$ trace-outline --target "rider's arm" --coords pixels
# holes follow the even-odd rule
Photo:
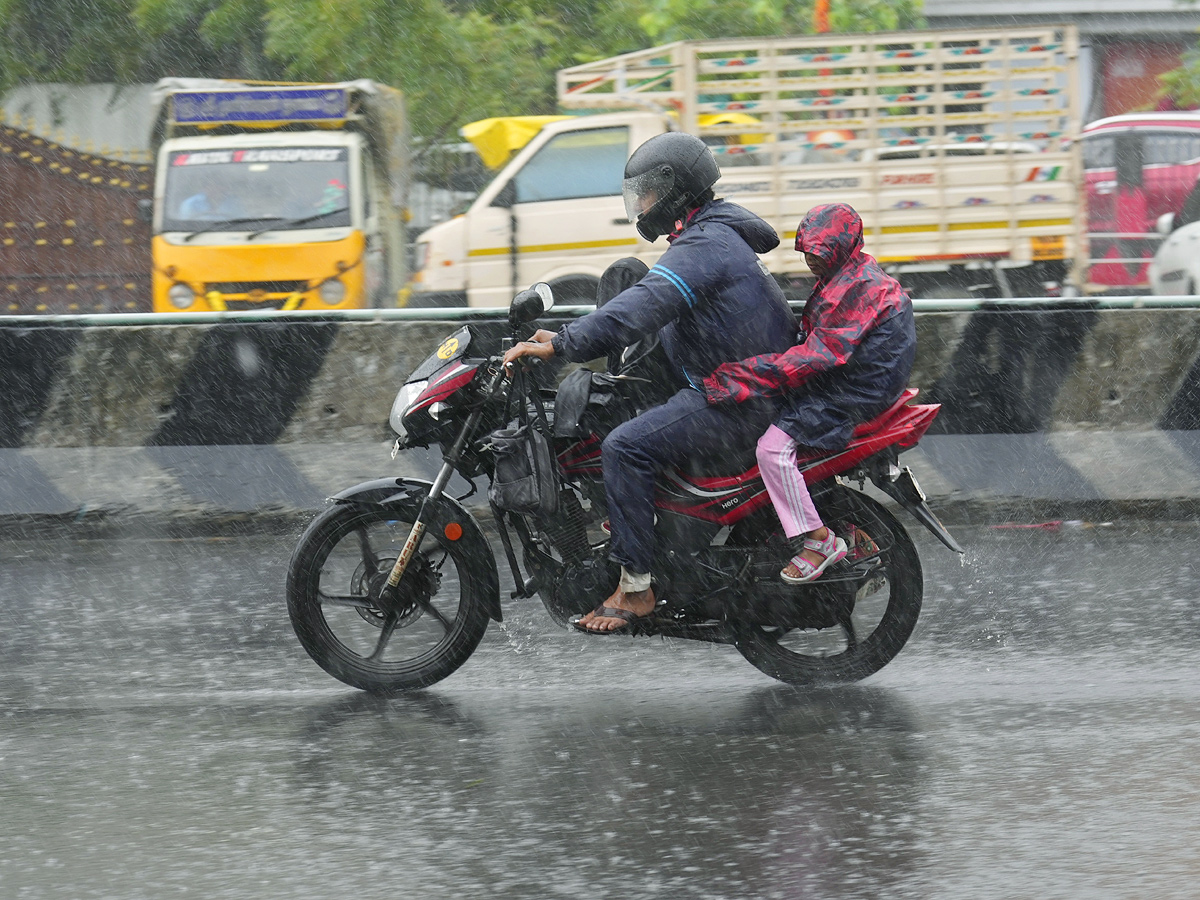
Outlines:
[[[700,301],[721,273],[704,251],[708,243],[700,234],[693,239],[687,235],[669,248],[642,280],[619,294],[599,309],[565,326],[553,339],[555,353],[575,363],[597,358],[612,350],[622,348],[656,332]]]
[[[779,354],[766,354],[719,366],[702,384],[710,404],[733,402],[741,403],[756,397],[779,396],[799,386],[816,375],[845,365],[882,314],[885,318],[891,307],[878,304],[858,302],[847,295],[823,310],[819,321],[814,322],[804,341]]]
[[[558,355],[570,362],[585,362],[602,356],[614,349],[625,347],[655,332],[678,316],[682,310],[681,303],[673,301],[669,293],[653,283],[646,285],[644,280],[618,295],[599,309],[565,326],[557,334],[541,329],[528,341],[520,342],[505,353],[504,362],[506,366],[517,358],[531,356],[544,360]]]

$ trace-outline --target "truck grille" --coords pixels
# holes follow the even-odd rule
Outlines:
[[[208,283],[205,291],[216,291],[222,294],[248,294],[253,291],[261,291],[266,294],[290,294],[297,291],[304,292],[308,287],[307,281],[264,281],[260,282],[234,282]]]

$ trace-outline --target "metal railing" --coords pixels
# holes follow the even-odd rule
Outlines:
[[[279,311],[275,310],[178,313],[81,314],[71,315],[0,315],[0,327],[29,327],[48,324],[86,326],[207,324],[237,322],[276,322],[299,321],[346,322],[497,321],[507,317],[507,309],[502,307],[481,308],[368,309],[315,311]],[[1200,295],[1177,296],[1128,295],[1124,296],[1039,297],[981,299],[966,298],[915,299],[913,305],[916,313],[1022,310],[1073,310],[1200,309]],[[563,306],[554,308],[546,315],[558,318],[578,318],[594,310],[595,306]]]

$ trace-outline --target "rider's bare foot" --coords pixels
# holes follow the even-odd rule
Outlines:
[[[814,567],[819,566],[824,560],[824,556],[816,551],[805,548],[798,555]],[[803,536],[818,541],[824,541],[829,536],[829,530],[825,525]],[[794,578],[803,577],[800,569],[793,563],[789,562],[781,574]]]
[[[638,617],[649,616],[654,610],[656,602],[652,588],[638,592],[624,592],[619,588],[600,606],[611,608],[625,610]],[[599,608],[580,618],[577,625],[587,631],[598,633],[605,633],[629,627],[629,622],[621,618],[597,615]]]

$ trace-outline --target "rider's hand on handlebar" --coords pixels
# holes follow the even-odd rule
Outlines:
[[[556,333],[545,329],[539,329],[529,341],[522,341],[507,350],[503,358],[503,364],[506,374],[512,375],[512,364],[521,357],[531,357],[538,360],[545,361],[556,355],[551,341]]]

